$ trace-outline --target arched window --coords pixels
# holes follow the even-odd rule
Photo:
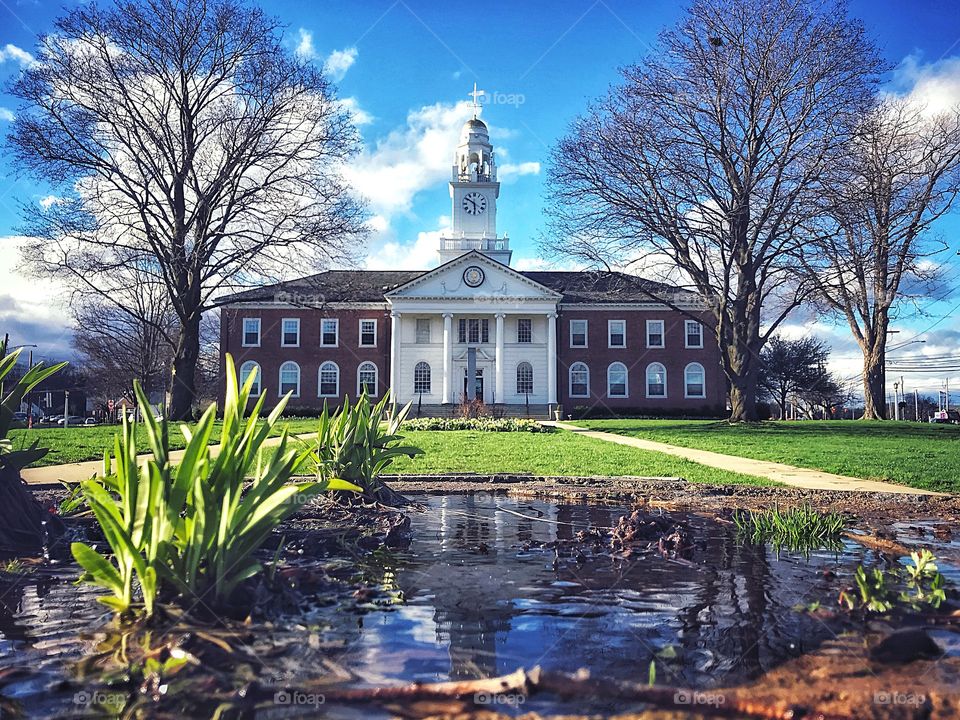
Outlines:
[[[414,368],[414,394],[429,394],[431,391],[431,369],[429,364],[424,361],[419,361]]]
[[[691,363],[686,366],[684,373],[685,375],[685,397],[692,398],[705,398],[705,372],[703,366],[698,363]]]
[[[589,397],[589,371],[587,365],[581,362],[576,362],[570,366],[569,373],[569,393],[570,397]]]
[[[648,398],[667,398],[666,369],[661,363],[651,363],[646,370],[646,384],[647,390],[646,394]]]
[[[336,363],[327,360],[320,365],[318,375],[318,396],[323,397],[340,397],[339,387],[340,371]]]
[[[615,362],[609,365],[607,373],[607,396],[611,398],[624,398],[628,397],[628,374],[626,366],[623,363]]]
[[[376,365],[371,362],[364,362],[358,367],[357,388],[357,395],[360,396],[365,392],[370,397],[376,397],[378,393],[378,370]]]
[[[251,396],[258,396],[261,392],[261,370],[259,364],[253,361],[248,361],[241,364],[239,375],[239,380],[241,387],[245,384],[251,375],[255,375],[255,379],[252,384],[250,392]]]
[[[279,395],[283,396],[291,392],[295,398],[300,396],[300,369],[296,362],[289,361],[282,364],[279,371]]]
[[[516,371],[516,391],[518,395],[525,395],[533,393],[533,370],[532,365],[525,361],[518,364]]]

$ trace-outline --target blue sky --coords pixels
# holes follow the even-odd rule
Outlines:
[[[549,149],[575,116],[617,79],[617,67],[640,60],[655,43],[658,31],[678,19],[682,7],[676,3],[609,0],[458,3],[379,0],[308,2],[269,0],[261,5],[287,25],[287,44],[324,66],[338,79],[341,97],[354,109],[366,148],[351,170],[353,181],[370,200],[377,228],[367,251],[369,267],[421,267],[431,263],[437,235],[450,213],[446,184],[459,127],[470,112],[467,93],[476,81],[494,102],[483,108],[498,155],[503,180],[498,220],[499,230],[510,234],[518,267],[537,267],[537,238],[542,231],[543,179]],[[901,68],[890,76],[892,88],[905,93],[918,84],[960,102],[960,4],[949,1],[858,0],[850,5],[879,42],[887,59]],[[42,337],[51,349],[66,336],[52,327],[64,317],[47,296],[57,290],[15,276],[15,252],[0,251],[0,321],[27,323],[22,330]],[[20,68],[17,48],[32,53],[38,34],[49,30],[62,4],[21,0],[0,0],[0,80],[7,80]],[[16,201],[40,202],[49,191],[18,178],[6,158],[0,158],[0,237],[14,236],[17,223]],[[942,320],[911,353],[941,354],[956,349],[960,325],[953,316]],[[818,321],[816,331],[833,342],[839,366],[856,372],[856,354],[845,328]],[[907,339],[938,321],[960,298],[948,293],[942,302],[929,303],[922,309],[929,315],[904,318],[901,337]],[[951,216],[937,230],[958,250],[960,222]],[[0,132],[4,132],[16,107],[12,98],[0,94]],[[933,388],[934,379],[917,377],[922,389]],[[792,332],[809,323],[799,317]]]

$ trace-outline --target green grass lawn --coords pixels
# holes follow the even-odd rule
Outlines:
[[[729,425],[723,422],[676,420],[593,420],[576,422],[580,426],[681,446],[707,450],[750,458],[773,461],[867,479],[891,481],[925,489],[960,493],[960,427],[901,422],[824,421],[766,422],[755,425]]]
[[[33,466],[43,466],[102,459],[104,450],[108,448],[112,450],[114,436],[119,430],[119,425],[87,426],[51,428],[39,427],[28,430],[24,429],[11,431],[10,436],[15,448],[23,448],[37,440],[40,447],[50,448],[50,452]],[[282,427],[286,427],[292,433],[308,433],[316,430],[317,419],[309,419],[292,418],[282,420],[271,434],[279,434]],[[180,449],[184,447],[185,441],[179,429],[179,424],[170,423],[170,449]],[[138,444],[143,453],[148,451],[143,430],[138,428]],[[221,425],[218,420],[213,431],[213,438],[218,441]]]
[[[759,478],[710,468],[684,459],[614,444],[569,432],[538,434],[513,432],[450,431],[419,431],[406,434],[407,442],[424,450],[425,454],[412,459],[401,458],[390,467],[389,473],[415,474],[450,473],[464,472],[485,474],[500,473],[527,473],[564,476],[581,475],[682,477],[691,482],[729,484],[777,485]]]
[[[462,473],[531,473],[539,475],[585,475],[682,477],[692,482],[767,485],[777,484],[758,478],[714,469],[678,458],[617,445],[567,432],[536,434],[516,432],[445,431],[418,431],[405,434],[406,442],[423,449],[426,454],[413,459],[400,458],[388,472],[406,474]],[[49,465],[100,459],[106,447],[112,447],[116,426],[49,428],[16,430],[11,433],[15,447],[21,447],[35,440],[52,451],[36,465]],[[317,421],[313,419],[290,419],[281,422],[293,434],[309,433],[315,430]],[[184,447],[184,440],[178,428],[171,426],[170,442],[173,449]],[[215,439],[219,437],[219,423],[214,433]],[[146,444],[142,441],[142,451],[147,452]]]

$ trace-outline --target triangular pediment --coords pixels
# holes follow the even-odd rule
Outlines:
[[[556,301],[562,296],[553,290],[476,251],[471,251],[434,269],[387,293],[388,300],[435,300],[442,299],[457,300],[496,299]]]

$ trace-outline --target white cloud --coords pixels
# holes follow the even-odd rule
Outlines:
[[[541,168],[540,163],[535,161],[529,161],[518,163],[506,163],[498,167],[498,177],[501,182],[508,184],[514,182],[520,177],[527,175],[539,175]]]
[[[324,63],[324,71],[333,81],[338,82],[342,80],[350,68],[356,61],[358,55],[358,51],[356,47],[350,47],[342,50],[334,50],[326,59]]]
[[[949,57],[930,63],[923,63],[920,54],[916,53],[907,56],[895,70],[890,90],[892,94],[899,95],[924,106],[928,113],[934,114],[945,111],[960,104],[960,57],[956,56]]]
[[[438,229],[419,232],[415,241],[411,243],[403,243],[393,237],[389,227],[381,225],[379,232],[379,242],[375,250],[368,255],[365,264],[366,269],[414,270],[430,268],[438,264],[438,251],[440,237],[450,228],[449,217],[441,216],[438,220]]]
[[[23,273],[18,267],[21,259],[20,249],[26,238],[19,236],[0,237],[0,324],[4,332],[9,332],[12,345],[27,344],[39,345],[34,351],[35,358],[61,359],[72,354],[71,346],[72,330],[67,318],[67,291],[60,283],[48,278],[38,278]]]
[[[15,118],[14,113],[10,110],[4,107],[0,107],[0,121],[14,122]]]
[[[38,203],[45,209],[49,209],[53,205],[62,202],[62,198],[54,195],[48,195],[41,199]]]
[[[298,29],[299,42],[294,52],[300,57],[307,60],[313,60],[317,58],[317,55],[313,45],[313,37],[312,33],[303,28]]]
[[[4,47],[0,48],[0,64],[9,60],[19,63],[22,66],[28,66],[35,63],[35,59],[32,54],[12,44],[7,43]]]
[[[349,97],[339,100],[340,105],[349,115],[353,124],[357,126],[370,124],[373,120],[373,116],[360,107],[358,100],[354,97]]]

